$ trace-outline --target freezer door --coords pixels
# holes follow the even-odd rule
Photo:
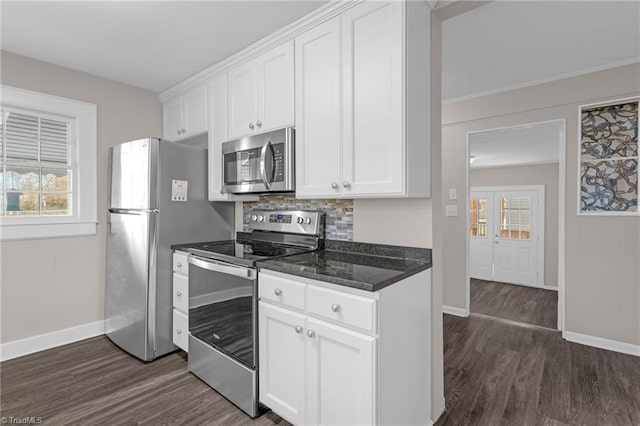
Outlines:
[[[109,149],[109,209],[158,209],[157,201],[158,151],[159,139],[148,138],[129,142],[114,146]]]
[[[155,292],[156,278],[155,273],[156,245],[156,213],[130,211],[126,213],[108,213],[108,224],[106,268],[105,321],[105,333],[116,344],[133,355],[145,361],[154,359],[155,332]]]

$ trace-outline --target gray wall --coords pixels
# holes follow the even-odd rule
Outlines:
[[[466,192],[465,171],[467,161],[465,148],[467,132],[519,125],[557,119],[565,119],[567,140],[566,159],[567,184],[566,189],[566,331],[637,345],[640,343],[640,217],[577,216],[578,180],[578,108],[582,104],[640,95],[640,64],[632,64],[589,74],[482,97],[443,106],[442,188],[457,187],[460,193]],[[434,231],[441,228],[445,235],[440,253],[444,269],[444,305],[465,309],[465,268],[459,268],[466,256],[465,243],[467,237],[464,214],[456,218],[448,217],[434,221]]]
[[[1,281],[1,342],[5,343],[21,339],[103,320],[106,204],[106,163],[107,147],[118,143],[147,136],[162,136],[161,107],[157,94],[130,86],[5,52],[1,52],[1,83],[12,86],[97,104],[98,233],[93,236],[4,242],[0,243]]]
[[[502,167],[474,169],[470,170],[470,187],[487,186],[526,185],[545,185],[545,218],[544,253],[544,286],[556,287],[558,282],[558,224],[559,168],[558,164],[545,164],[543,165],[535,165],[512,167]]]

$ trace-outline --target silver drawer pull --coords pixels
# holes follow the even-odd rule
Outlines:
[[[176,266],[178,267],[176,268],[182,268],[182,263],[178,262]]]
[[[315,336],[315,332],[311,330],[309,330],[307,331],[307,335],[309,338],[313,338]]]
[[[178,291],[176,293],[177,297],[181,297],[182,296],[182,292]]]
[[[177,329],[176,332],[178,335],[181,335],[182,333],[183,332],[179,329]]]
[[[278,288],[277,287],[274,291],[274,293],[276,296],[280,296],[282,294],[282,290]]]
[[[334,312],[338,312],[340,309],[340,305],[336,304],[332,304],[331,306],[331,310]]]
[[[302,332],[302,327],[300,326],[295,326],[295,331],[298,335],[299,334]]]

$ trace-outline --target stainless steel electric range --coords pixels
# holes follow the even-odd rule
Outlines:
[[[279,211],[261,210],[252,212],[249,233],[237,232],[236,240],[204,243],[189,248],[189,370],[252,417],[259,415],[261,411],[258,400],[258,339],[257,310],[259,277],[254,263],[259,260],[302,253],[316,250],[322,246],[323,214],[317,211]]]

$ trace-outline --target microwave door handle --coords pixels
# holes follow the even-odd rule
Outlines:
[[[260,161],[260,170],[263,181],[266,189],[271,189],[271,180],[267,177],[266,168],[266,160],[267,150],[271,148],[272,150],[272,142],[269,138],[266,143],[262,146]]]

